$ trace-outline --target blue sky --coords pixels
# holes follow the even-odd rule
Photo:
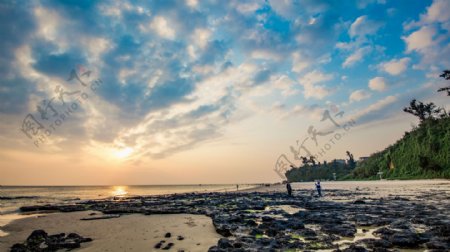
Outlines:
[[[401,111],[412,98],[432,102],[449,109],[449,99],[435,91],[446,83],[437,76],[441,71],[450,67],[450,2],[443,0],[392,0],[298,1],[288,0],[268,1],[166,0],[161,1],[34,1],[30,2],[4,1],[0,4],[0,29],[2,33],[0,44],[0,113],[2,122],[0,152],[4,177],[0,178],[0,183],[130,183],[155,183],[170,180],[174,183],[221,182],[254,182],[278,180],[272,166],[281,153],[290,154],[290,147],[308,135],[307,128],[313,124],[324,132],[331,129],[320,121],[325,110],[344,111],[343,121],[353,120],[357,123],[349,137],[335,145],[321,160],[343,158],[347,149],[359,156],[366,156],[394,142],[417,121]],[[87,90],[89,98],[66,94],[67,104],[55,105],[58,112],[75,101],[80,108],[56,128],[51,128],[52,119],[41,122],[50,134],[36,147],[36,138],[28,138],[21,130],[24,118],[30,113],[40,120],[37,107],[54,98],[58,86],[69,92],[85,91],[79,82],[67,81],[72,68],[80,75],[88,70],[92,73],[83,77],[87,81],[102,80],[96,90]],[[75,175],[79,169],[105,171],[105,166],[120,167],[106,178],[87,180]],[[46,175],[34,180],[26,174],[31,164],[26,160],[28,156]],[[54,170],[51,166],[66,167],[73,179],[67,178],[64,172]],[[180,177],[180,163],[194,176]],[[222,177],[217,179],[218,168]]]

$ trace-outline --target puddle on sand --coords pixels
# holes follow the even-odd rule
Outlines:
[[[307,209],[298,207],[297,206],[287,205],[278,205],[276,206],[271,206],[266,208],[266,210],[281,210],[291,215],[296,213],[300,211],[307,211]]]
[[[355,237],[349,238],[351,237],[342,237],[341,240],[336,241],[332,244],[339,245],[349,245],[360,240],[365,239],[371,238],[374,239],[380,239],[375,236],[374,236],[373,232],[379,228],[381,227],[369,226],[367,227],[361,227],[357,228],[357,233],[356,231]],[[364,228],[364,232],[363,230]]]
[[[0,237],[6,236],[10,234],[8,233],[3,231],[2,228],[7,225],[11,222],[15,220],[30,217],[36,217],[43,216],[40,214],[25,214],[13,213],[11,214],[6,214],[0,215]]]

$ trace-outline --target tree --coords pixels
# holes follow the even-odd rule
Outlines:
[[[432,102],[427,104],[425,104],[415,99],[414,99],[410,101],[410,106],[403,109],[403,111],[411,114],[418,117],[420,119],[420,123],[428,119],[435,119],[445,117],[445,113],[442,108],[438,107],[433,103]]]
[[[348,162],[349,167],[352,169],[356,167],[356,161],[355,163],[354,158],[353,154],[352,154],[348,151],[346,151],[347,156],[349,157]]]
[[[445,79],[446,80],[450,80],[450,70],[444,70],[442,74],[439,76]],[[448,96],[450,96],[450,86],[448,87],[441,88],[437,91],[439,92],[446,91]]]

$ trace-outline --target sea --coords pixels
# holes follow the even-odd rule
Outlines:
[[[179,193],[202,192],[223,192],[249,189],[261,186],[258,184],[215,184],[212,185],[200,184],[194,185],[144,185],[122,186],[0,186],[0,236],[8,235],[1,228],[14,220],[26,217],[28,216],[20,213],[20,207],[25,206],[52,204],[70,204],[87,200],[98,199],[102,199],[114,197],[162,195]]]

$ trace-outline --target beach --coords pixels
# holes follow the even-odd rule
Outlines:
[[[0,251],[8,251],[15,243],[23,243],[34,230],[45,230],[49,235],[75,233],[83,237],[92,238],[90,242],[82,242],[76,251],[158,251],[173,242],[168,251],[255,251],[268,250],[283,251],[287,250],[298,251],[308,250],[331,251],[346,249],[352,251],[362,248],[369,251],[446,251],[450,246],[450,181],[442,180],[384,181],[322,181],[324,197],[319,198],[315,195],[313,182],[293,183],[294,195],[289,198],[285,192],[285,185],[280,184],[229,192],[188,193],[180,194],[124,197],[112,199],[99,199],[77,203],[36,205],[21,210],[32,216],[15,220],[0,228],[7,235],[0,237]]]

